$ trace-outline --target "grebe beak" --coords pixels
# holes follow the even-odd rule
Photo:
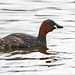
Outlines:
[[[63,28],[63,26],[56,24],[53,26],[56,28]]]

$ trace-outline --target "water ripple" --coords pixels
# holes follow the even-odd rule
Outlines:
[[[6,0],[6,2],[3,0],[1,0],[0,3],[0,37],[4,36],[10,33],[14,33],[18,32],[29,33],[32,35],[34,34],[36,37],[38,34],[39,28],[43,20],[49,19],[53,19],[54,20],[59,24],[64,26],[64,28],[63,29],[59,29],[55,30],[47,35],[47,47],[43,47],[27,49],[23,50],[5,50],[1,51],[0,49],[0,74],[7,75],[10,73],[12,74],[15,73],[15,75],[23,75],[21,74],[29,75],[30,72],[30,75],[33,75],[33,73],[35,73],[34,75],[38,74],[38,75],[45,74],[43,75],[57,74],[61,74],[61,73],[65,75],[68,74],[75,74],[75,45],[74,47],[75,41],[75,24],[74,26],[75,20],[75,16],[74,18],[75,12],[75,1],[71,0],[41,0],[10,0],[12,1]]]

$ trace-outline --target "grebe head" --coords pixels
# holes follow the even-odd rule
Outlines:
[[[63,26],[61,26],[54,22],[53,20],[49,19],[44,21],[43,22],[41,25],[39,32],[39,36],[44,37],[42,38],[46,38],[46,35],[47,33],[52,31],[57,28],[63,28]]]
[[[52,20],[50,19],[43,21],[46,22],[51,26],[54,26],[56,28],[63,28],[63,26],[59,25]]]

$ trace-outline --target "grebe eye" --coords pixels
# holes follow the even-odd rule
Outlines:
[[[50,24],[54,26],[54,23],[52,23]]]

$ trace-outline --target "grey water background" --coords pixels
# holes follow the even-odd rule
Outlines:
[[[33,49],[29,49],[25,51],[25,50],[5,51],[0,51],[0,75],[20,75],[41,75],[60,74],[64,74],[68,75],[75,74],[75,0],[0,0],[0,38],[1,38],[9,34],[14,33],[25,33],[30,34],[36,36],[38,35],[39,28],[42,22],[43,21],[47,19],[52,19],[56,22],[65,27],[62,29],[57,29],[47,35],[47,46],[48,50],[46,50],[47,53],[44,52],[43,49],[42,47],[41,50],[42,52],[40,52],[36,47],[33,52]]]

